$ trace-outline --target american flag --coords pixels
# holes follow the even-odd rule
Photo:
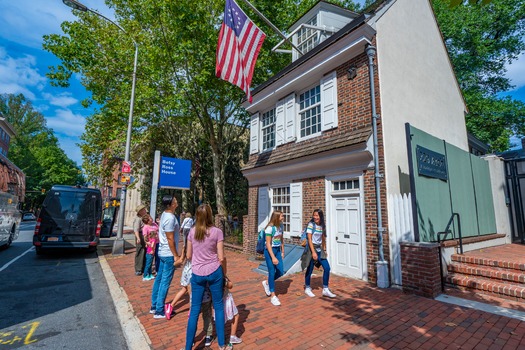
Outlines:
[[[239,87],[245,92],[250,103],[252,102],[250,90],[250,85],[252,80],[253,72],[259,51],[266,36],[245,14],[239,7],[234,0],[226,0],[223,23],[221,27],[216,54],[216,76],[233,84]]]

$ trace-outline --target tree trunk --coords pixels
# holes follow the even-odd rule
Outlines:
[[[214,186],[216,194],[216,202],[218,214],[226,216],[227,214],[225,203],[225,168],[226,162],[223,160],[220,152],[216,145],[212,143],[211,147],[212,151],[213,164],[214,178]]]

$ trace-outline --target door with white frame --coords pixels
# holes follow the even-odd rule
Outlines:
[[[360,190],[360,179],[350,179],[352,180],[334,181],[329,182],[331,188],[330,195],[330,221],[328,224],[329,229],[330,253],[330,258],[331,268],[334,273],[359,279],[366,279],[365,268],[364,263],[366,255],[365,239],[363,229],[362,204]]]

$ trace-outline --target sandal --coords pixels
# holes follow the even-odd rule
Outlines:
[[[219,350],[233,350],[233,346],[232,343],[229,343],[229,344],[222,347],[219,347]]]

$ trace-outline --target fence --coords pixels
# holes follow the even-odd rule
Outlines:
[[[414,242],[414,234],[412,214],[412,204],[411,193],[407,194],[390,194],[388,197],[388,212],[391,213],[388,220],[389,224],[391,259],[390,263],[393,272],[392,283],[398,285],[402,285],[401,264],[401,259],[400,242]]]

